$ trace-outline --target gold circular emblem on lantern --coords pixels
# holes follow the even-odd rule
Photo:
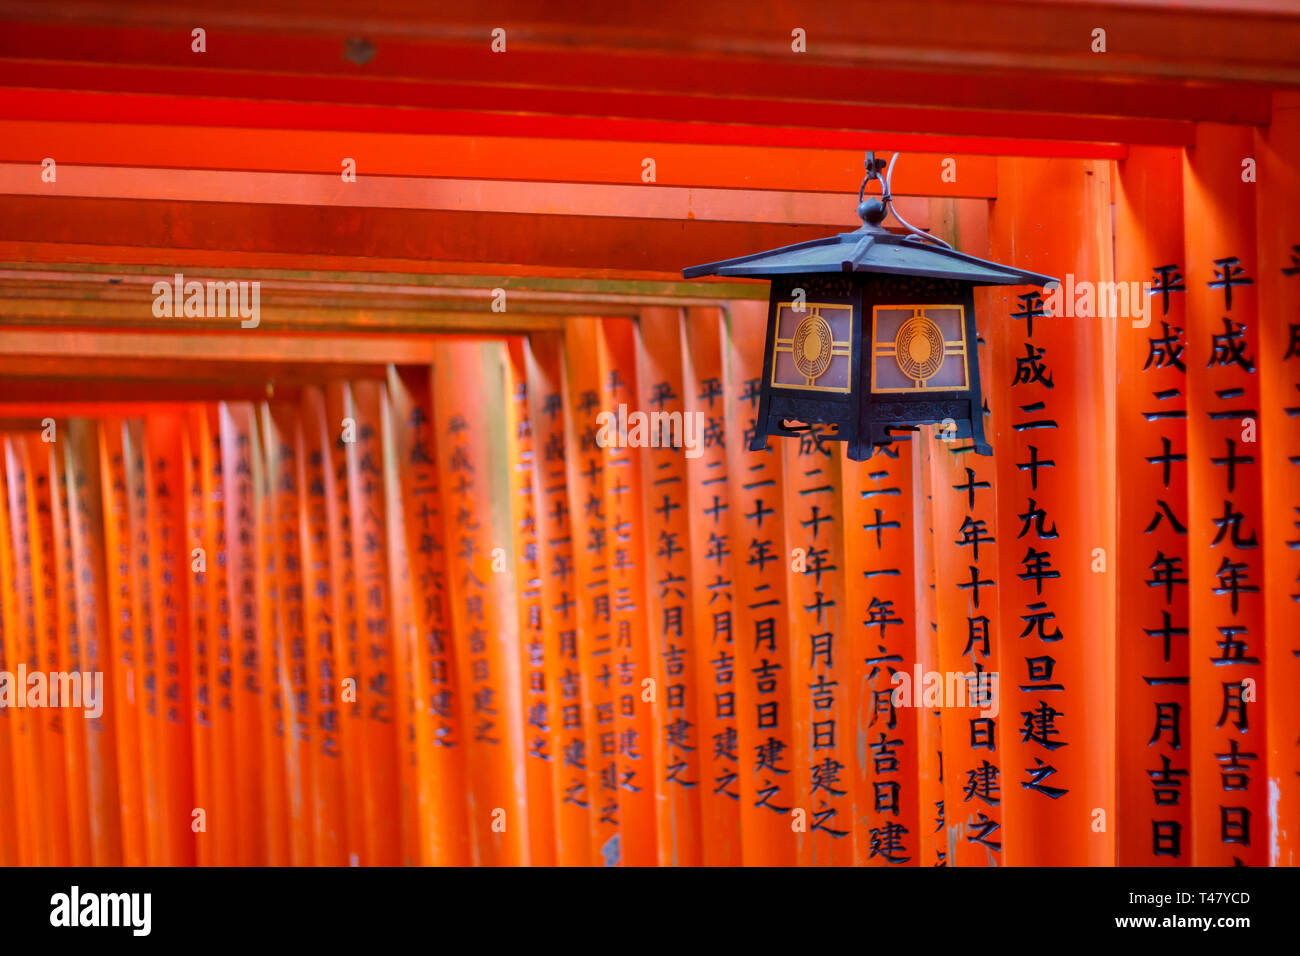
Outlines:
[[[831,329],[827,321],[819,313],[812,313],[803,319],[795,329],[792,345],[793,360],[797,369],[810,383],[826,372],[832,359],[833,338]]]
[[[918,312],[901,324],[895,340],[895,358],[902,372],[910,379],[919,383],[924,382],[934,376],[943,365],[945,344],[941,330],[925,313]]]

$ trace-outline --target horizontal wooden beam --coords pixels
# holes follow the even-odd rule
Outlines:
[[[1136,143],[1166,143],[1186,139],[1188,119],[1141,115],[1133,117],[1124,108],[1110,114],[1095,104],[1083,112],[1060,107],[992,109],[986,102],[961,106],[946,101],[919,105],[905,92],[893,101],[874,95],[870,102],[859,102],[862,90],[875,90],[874,75],[864,70],[833,99],[793,99],[789,92],[770,98],[722,93],[711,84],[699,90],[668,93],[631,91],[608,85],[587,89],[562,88],[544,80],[534,85],[502,85],[496,76],[485,82],[419,82],[348,77],[236,74],[214,70],[98,67],[72,63],[0,60],[0,87],[9,87],[8,98],[20,90],[37,89],[47,94],[33,99],[67,111],[78,101],[54,93],[84,90],[119,96],[134,110],[151,103],[159,116],[170,115],[177,104],[197,116],[219,117],[219,125],[228,125],[225,105],[237,98],[258,121],[252,125],[295,126],[306,121],[312,129],[381,129],[400,123],[405,131],[425,113],[432,117],[467,117],[474,114],[527,114],[536,117],[676,123],[681,122],[822,130],[869,129],[881,131]],[[251,101],[275,100],[253,108]],[[1189,88],[1185,99],[1196,98]]]
[[[643,306],[622,302],[601,304],[575,299],[565,307],[555,303],[548,311],[539,311],[517,302],[505,312],[493,312],[486,299],[478,311],[462,311],[400,308],[380,301],[369,307],[343,308],[310,302],[297,307],[264,303],[260,305],[257,330],[268,332],[362,332],[379,330],[396,332],[504,334],[551,330],[562,327],[562,315],[597,307],[603,308],[611,315],[636,315]],[[45,297],[6,297],[0,315],[0,326],[43,326],[54,327],[222,331],[241,330],[239,317],[157,317],[152,312],[153,296],[118,301],[90,294],[80,299]],[[716,300],[689,300],[686,304],[716,304]]]
[[[55,182],[44,182],[39,164],[0,163],[0,194],[38,196],[379,209],[432,210],[465,213],[501,213],[561,216],[825,225],[829,230],[848,231],[860,226],[855,193],[799,193],[736,189],[693,188],[662,185],[628,185],[417,178],[368,175],[360,169],[355,182],[344,182],[338,173],[322,174],[173,169],[59,164]],[[900,197],[896,204],[903,217],[921,229],[928,226],[928,202],[918,197]]]
[[[658,269],[638,269],[625,266],[555,265],[532,262],[508,263],[487,258],[480,261],[349,254],[343,251],[335,254],[181,247],[143,244],[0,238],[0,261],[48,268],[88,268],[142,266],[198,271],[214,275],[225,269],[264,273],[293,272],[308,273],[346,281],[355,273],[373,276],[448,276],[454,272],[467,278],[496,277],[507,281],[540,278],[564,281],[667,284],[681,281],[681,269],[666,261]],[[694,284],[715,284],[745,281],[708,278]],[[11,208],[4,197],[0,197],[0,213],[7,214]],[[503,285],[497,280],[489,288]]]
[[[337,55],[321,57],[309,67],[283,56],[298,38],[281,38],[274,61],[241,60],[241,66],[227,65],[232,44],[215,45],[200,63],[188,52],[183,63],[160,66],[158,48],[137,63],[112,63],[99,58],[115,53],[123,31],[104,31],[101,42],[89,49],[66,50],[48,33],[34,38],[20,27],[16,35],[0,38],[0,86],[214,96],[291,101],[420,107],[494,108],[494,95],[516,94],[515,110],[640,118],[694,116],[704,92],[731,104],[738,122],[754,103],[781,103],[781,112],[807,104],[817,107],[915,107],[1125,117],[1202,122],[1261,123],[1269,119],[1267,88],[1261,84],[1180,81],[1127,75],[1118,77],[1036,74],[1034,84],[1012,70],[951,71],[927,63],[892,69],[878,62],[845,65],[821,56],[808,59],[666,54],[634,50],[588,50],[577,58],[570,51],[516,47],[508,58],[485,56],[481,44],[422,44],[403,39],[382,42],[376,59],[361,68]],[[170,36],[158,46],[174,46]]]
[[[878,66],[1016,70],[1045,78],[1056,72],[1132,76],[1276,82],[1296,77],[1295,50],[1300,48],[1300,22],[1293,4],[1256,0],[1196,4],[1056,2],[929,0],[875,3],[852,16],[835,4],[804,3],[757,6],[748,0],[666,0],[638,7],[587,0],[485,0],[455,8],[398,0],[374,0],[359,7],[350,0],[315,0],[309,7],[292,0],[225,0],[219,8],[192,0],[83,0],[77,4],[39,5],[4,0],[0,15],[14,19],[0,34],[8,55],[127,64],[194,66],[188,31],[201,22],[210,35],[203,65],[217,68],[410,77],[436,76],[440,65],[460,76],[494,70],[508,82],[535,82],[537,76],[579,82],[590,75],[611,76],[608,58],[584,68],[588,58],[632,54],[660,59],[657,73],[670,71],[691,57],[725,58],[777,73],[780,65],[873,64]],[[367,38],[374,58],[360,64],[344,59],[344,37]],[[489,46],[492,28],[507,30],[508,52],[494,55]],[[1092,53],[1090,32],[1099,26],[1107,30],[1107,55]],[[808,53],[792,53],[791,31],[804,29]],[[431,56],[432,45],[459,46],[461,56]]]
[[[490,298],[493,290],[501,288],[510,292],[512,301],[527,303],[603,303],[625,302],[641,306],[695,304],[696,300],[766,297],[766,283],[748,279],[675,281],[464,273],[406,273],[353,270],[340,271],[251,268],[229,265],[207,267],[193,277],[216,280],[259,280],[266,297],[284,294],[339,296],[377,296],[390,303],[409,296],[423,302],[442,299],[481,302]],[[133,296],[129,289],[151,289],[156,280],[173,281],[176,270],[153,264],[115,264],[112,269],[87,261],[32,264],[0,261],[0,290],[6,296],[39,297],[52,291],[83,289],[98,297]]]
[[[213,383],[158,379],[136,380],[110,379],[25,378],[21,380],[22,400],[14,400],[9,394],[0,399],[0,431],[39,429],[44,418],[51,417],[58,419],[82,416],[117,416],[126,417],[145,414],[160,403],[230,401],[257,401],[273,398],[293,400],[300,392],[302,386],[281,383],[268,389],[266,383],[247,384],[235,381]]]
[[[657,185],[855,193],[863,175],[863,152],[856,150],[825,149],[810,141],[772,147],[467,136],[173,126],[164,128],[144,124],[0,120],[0,161],[38,164],[48,156],[63,164],[330,173],[338,177],[344,156],[354,159],[362,175],[620,184],[640,183],[645,157],[655,158]],[[996,158],[984,155],[907,153],[897,164],[892,185],[895,196],[996,197]]]
[[[214,389],[233,384],[256,392],[323,382],[332,378],[382,377],[386,364],[427,365],[438,336],[389,334],[289,334],[237,329],[226,333],[125,331],[42,328],[18,329],[0,328],[0,402],[25,402],[58,395],[37,395],[31,390],[44,382],[78,383],[79,396],[88,400],[120,398],[114,382],[167,383]]]
[[[105,199],[0,197],[0,242],[99,244],[223,252],[212,264],[230,265],[229,252],[366,257],[468,263],[481,262],[571,269],[584,274],[656,272],[669,275],[687,266],[823,237],[833,231],[824,226],[441,211]]]
[[[928,108],[913,115],[882,114],[862,125],[836,129],[801,126],[798,109],[782,110],[782,125],[760,126],[728,123],[549,115],[443,109],[414,109],[69,91],[30,90],[10,87],[0,92],[0,119],[93,122],[111,114],[126,123],[280,129],[318,129],[420,134],[639,141],[700,144],[787,147],[794,143],[812,143],[826,148],[902,150],[1029,156],[1062,156],[1082,158],[1122,158],[1124,142],[1186,146],[1194,144],[1192,125],[1185,122],[1006,114],[1001,118]]]

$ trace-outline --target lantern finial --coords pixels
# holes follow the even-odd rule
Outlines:
[[[890,212],[908,232],[907,238],[917,241],[929,241],[948,249],[952,248],[947,242],[913,226],[904,219],[893,206],[891,186],[894,167],[900,154],[895,151],[887,165],[883,159],[877,159],[873,151],[866,151],[864,161],[865,174],[859,192],[858,214],[867,228],[877,229]],[[868,182],[880,179],[882,192],[879,199],[865,199],[865,192]],[[885,174],[881,176],[882,169]]]

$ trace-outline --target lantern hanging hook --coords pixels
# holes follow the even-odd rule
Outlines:
[[[929,241],[949,249],[953,249],[947,242],[910,224],[894,207],[891,187],[894,168],[900,153],[894,152],[887,165],[883,159],[876,159],[874,151],[866,151],[864,161],[865,175],[862,181],[859,192],[859,213],[865,221],[877,226],[890,212],[908,232],[907,239],[915,241]],[[865,201],[867,183],[878,179],[881,183],[880,210],[868,210]]]

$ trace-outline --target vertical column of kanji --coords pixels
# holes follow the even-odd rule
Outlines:
[[[393,669],[395,694],[398,706],[398,784],[402,809],[402,828],[400,832],[403,866],[416,866],[420,853],[420,763],[419,737],[416,733],[416,654],[415,599],[411,590],[411,563],[407,549],[407,520],[402,498],[402,480],[398,474],[398,450],[396,446],[396,426],[390,389],[386,389],[381,407],[383,423],[383,487],[389,543],[389,591],[393,608]]]
[[[927,792],[921,811],[935,826],[925,828],[934,865],[1000,866],[1003,841],[1003,766],[999,741],[1005,739],[998,722],[1001,691],[997,680],[1003,658],[997,583],[999,564],[994,534],[997,512],[994,463],[976,456],[970,443],[958,441],[949,422],[922,429],[914,446],[924,467],[914,478],[914,496],[925,526],[918,530],[918,606],[926,607],[925,626],[917,628],[918,662],[908,691],[920,717],[927,745],[921,761],[922,783]],[[969,254],[988,256],[988,208],[961,206],[956,211],[943,237]],[[988,290],[975,288],[976,355],[981,381],[990,382],[991,362],[986,334],[992,322]],[[993,416],[986,396],[981,410],[988,434],[1001,419]]]
[[[185,522],[186,497],[183,470],[184,455],[182,437],[186,422],[181,414],[157,409],[146,416],[145,435],[148,498],[150,594],[155,654],[156,743],[160,775],[159,824],[162,830],[160,846],[164,865],[193,865],[194,859],[192,752],[189,709],[190,689],[187,606],[192,576]]]
[[[205,488],[206,476],[202,459],[206,436],[200,428],[207,423],[204,406],[191,406],[187,410],[182,438],[185,497],[185,545],[183,555],[192,576],[187,609],[191,641],[189,663],[192,694],[186,703],[189,709],[193,766],[194,819],[190,827],[195,833],[195,859],[199,866],[214,864],[214,849],[207,827],[207,817],[213,806],[213,764],[211,655],[212,625],[215,619],[210,603],[211,590],[208,569],[210,500]]]
[[[22,438],[28,475],[27,494],[29,531],[32,553],[34,611],[36,623],[36,655],[40,668],[48,672],[58,671],[59,651],[58,614],[56,604],[57,582],[48,468],[50,464],[48,447],[38,432]],[[54,865],[67,865],[70,855],[66,767],[63,761],[65,716],[62,709],[50,707],[42,716],[43,778],[42,798],[48,807],[51,858]],[[118,736],[117,724],[125,703],[116,693],[117,664],[115,659],[113,673],[105,676],[103,700],[112,700],[115,711],[113,726],[114,736]],[[105,609],[105,632],[111,632],[114,622],[109,602]],[[121,800],[117,798],[113,813],[119,816]],[[119,755],[119,788],[122,774]],[[108,653],[115,654],[114,642]]]
[[[109,581],[108,595],[109,636],[113,659],[112,699],[116,710],[114,727],[119,768],[120,813],[123,839],[123,861],[126,866],[144,866],[148,861],[141,744],[142,720],[140,703],[143,678],[136,625],[132,562],[131,501],[128,490],[126,450],[123,443],[124,421],[112,418],[99,421],[101,491],[104,509],[106,562]],[[58,617],[53,598],[56,594],[51,486],[47,446],[32,447],[39,455],[37,486],[43,540],[47,542],[50,559],[44,586],[50,601],[49,616],[54,632],[52,642],[47,641],[47,657],[53,670],[58,660]]]
[[[1188,765],[1186,714],[1188,710],[1187,478],[1186,389],[1181,152],[1174,148],[1132,147],[1117,167],[1115,240],[1116,276],[1123,283],[1152,276],[1145,316],[1121,321],[1117,333],[1117,423],[1126,439],[1117,449],[1118,516],[1116,722],[1117,801],[1115,825],[1117,862],[1123,865],[1169,865],[1189,862],[1183,837],[1190,839],[1190,799],[1184,796]]]
[[[51,442],[47,447],[51,488],[52,527],[55,547],[57,616],[59,632],[58,672],[80,672],[83,663],[76,596],[76,570],[72,536],[65,440]],[[91,796],[87,763],[87,721],[69,719],[64,722],[64,762],[69,802],[68,813],[71,863],[75,866],[89,866],[93,858],[91,830]],[[60,422],[59,427],[66,430],[66,422]]]
[[[849,656],[861,648],[852,642],[847,621],[843,571],[845,564],[841,510],[843,506],[840,452],[821,426],[814,425],[790,445],[783,462],[784,522],[788,552],[778,554],[776,566],[790,572],[788,591],[790,646],[787,676],[791,686],[793,780],[796,788],[796,809],[806,815],[795,826],[799,865],[850,865],[854,859],[853,746],[857,723],[853,720],[856,666]],[[756,674],[760,691],[776,678],[779,664],[759,662]],[[759,766],[770,756],[778,767],[777,754],[764,754]]]
[[[866,759],[865,747],[850,764],[845,777],[856,797],[858,826],[852,827],[855,865],[918,865],[920,860],[919,717],[921,710],[913,697],[894,693],[902,683],[914,684],[917,671],[916,630],[929,625],[917,616],[914,576],[915,561],[913,523],[918,517],[912,502],[913,441],[906,435],[865,462],[842,461],[843,521],[847,540],[851,543],[843,557],[846,603],[841,651],[847,659],[848,686],[857,692],[851,720],[841,729],[856,754],[859,740],[875,746],[872,759]],[[887,747],[890,757],[881,760]]]
[[[999,639],[999,575],[993,461],[976,455],[970,443],[958,439],[942,425],[922,436],[928,447],[935,570],[935,646],[937,666],[933,673],[917,672],[909,683],[913,705],[942,710],[943,798],[946,864],[952,866],[995,866],[1003,864],[1003,752],[999,704],[1005,698],[998,680],[1003,653]]]
[[[566,786],[566,799],[580,799],[584,811],[590,805],[591,823],[588,863],[598,865],[616,865],[619,859],[619,816],[612,676],[613,644],[610,616],[610,581],[606,551],[607,519],[605,501],[606,467],[598,436],[597,416],[602,409],[597,345],[598,325],[594,319],[572,318],[565,319],[563,401],[569,514],[574,562],[580,661],[582,713],[586,731],[585,756],[574,747],[575,759],[583,759],[588,769],[588,787],[570,797]],[[576,734],[579,728],[570,724],[575,698],[566,692],[564,724]]]
[[[38,641],[33,553],[40,545],[33,540],[29,507],[29,474],[26,442],[22,435],[12,434],[3,437],[7,519],[0,527],[7,529],[6,543],[10,557],[4,580],[9,583],[4,596],[7,617],[4,637],[9,675],[24,673],[39,675],[42,669]],[[41,709],[24,706],[29,696],[39,705],[48,703],[43,679],[38,679],[36,695],[30,695],[28,683],[10,678],[14,701],[4,701],[4,706],[19,706],[14,720],[15,778],[20,789],[18,800],[12,806],[18,810],[27,844],[27,865],[46,866],[53,865],[53,829],[59,822],[51,818],[49,801],[45,795],[46,778],[44,765],[49,748]],[[78,712],[73,719],[83,720]]]
[[[308,686],[308,666],[304,617],[303,568],[300,529],[300,499],[303,492],[298,459],[302,425],[297,406],[281,402],[263,405],[268,464],[271,476],[273,514],[269,516],[274,532],[274,558],[279,571],[279,600],[275,609],[280,657],[277,678],[282,703],[284,779],[288,803],[290,861],[295,865],[313,864],[313,818],[310,804],[313,752],[312,730],[315,710]]]
[[[236,778],[235,828],[238,835],[237,865],[264,865],[268,857],[264,828],[264,800],[262,784],[262,737],[260,653],[258,640],[259,612],[255,510],[253,407],[248,403],[221,403],[219,410],[222,478],[233,677],[233,709],[235,729],[231,752],[239,768]]]
[[[649,413],[644,448],[638,455],[643,490],[643,512],[631,518],[645,529],[643,539],[646,574],[646,613],[650,675],[658,687],[652,743],[656,799],[657,857],[659,865],[699,865],[702,858],[700,808],[702,740],[698,716],[700,677],[693,613],[694,567],[700,560],[691,550],[687,470],[688,461],[703,454],[703,415],[684,413],[680,309],[646,309],[641,312],[636,335],[636,390],[633,409]]]
[[[943,721],[941,708],[925,706],[916,696],[916,674],[940,673],[938,639],[937,548],[935,538],[935,495],[931,485],[934,468],[935,445],[932,429],[923,429],[912,446],[911,488],[903,493],[911,498],[914,558],[913,564],[916,624],[912,631],[915,642],[911,694],[917,720],[917,765],[918,833],[915,841],[919,866],[947,866],[950,859],[943,785]],[[880,757],[873,753],[873,769],[878,769]]]
[[[23,830],[25,818],[20,808],[25,800],[25,783],[21,781],[16,756],[17,722],[13,705],[21,691],[11,679],[6,688],[5,706],[0,708],[0,799],[5,807],[13,808],[12,812],[0,813],[0,864],[7,866],[23,865],[26,861],[24,850],[31,835]],[[16,670],[18,662],[10,658],[8,646],[16,629],[15,619],[16,609],[11,590],[0,590],[0,670],[10,674]],[[5,580],[12,580],[12,547],[7,503],[0,494],[0,575]],[[61,758],[62,750],[54,753],[56,760]]]
[[[105,543],[96,426],[92,420],[79,418],[69,421],[66,431],[65,463],[69,491],[68,516],[71,537],[83,708],[67,712],[70,720],[84,722],[91,849],[91,862],[98,866],[120,866],[122,862],[122,835],[119,808],[118,773],[114,728],[115,710],[106,696],[112,679],[111,646],[106,632],[107,586],[105,575]],[[182,770],[189,779],[188,752]],[[188,831],[188,819],[181,823]]]
[[[312,818],[313,857],[317,865],[338,866],[346,864],[346,792],[340,736],[339,699],[340,695],[335,598],[335,576],[331,561],[331,544],[336,533],[330,519],[334,485],[329,451],[330,439],[326,423],[324,394],[318,386],[304,388],[301,404],[301,421],[296,455],[300,501],[300,530],[304,627],[306,638],[307,689],[310,698],[312,755],[309,793]]]
[[[345,382],[333,381],[326,388],[326,484],[330,529],[330,563],[335,612],[334,655],[337,668],[335,680],[340,703],[340,731],[343,773],[346,796],[346,852],[349,865],[360,865],[365,857],[366,821],[364,809],[362,704],[358,692],[361,673],[360,624],[348,473],[348,442],[355,439],[355,412],[351,387]]]
[[[520,641],[519,652],[525,720],[527,803],[529,817],[530,865],[555,866],[554,814],[545,650],[544,607],[538,551],[538,530],[535,506],[536,454],[528,396],[524,338],[515,337],[508,341],[507,387],[512,400],[507,408],[509,415],[507,428],[515,536]]]
[[[986,335],[991,351],[988,403],[995,410],[991,430],[996,475],[998,567],[996,577],[1003,634],[1016,635],[1014,658],[1008,644],[1000,687],[1000,707],[1019,730],[1000,735],[1005,819],[1016,823],[1005,832],[1005,863],[1012,865],[1110,864],[1115,854],[1108,825],[1114,792],[1113,729],[1114,575],[1109,571],[1114,535],[1114,298],[1104,293],[1096,304],[1091,289],[1111,289],[1110,164],[1095,161],[1008,159],[999,162],[999,195],[990,215],[991,253],[996,260],[1063,278],[1064,290],[1046,316],[1038,298],[1021,299],[1013,288],[994,291]]]
[[[366,865],[395,865],[399,859],[400,820],[398,782],[398,719],[390,600],[387,576],[387,540],[380,407],[385,387],[380,382],[362,381],[352,384],[354,435],[344,434],[353,555],[355,563],[357,619],[360,660],[358,698],[362,705],[362,756]]]
[[[790,755],[793,729],[791,690],[795,678],[786,601],[789,552],[786,545],[782,472],[789,441],[769,438],[765,451],[749,452],[749,442],[754,433],[761,378],[766,314],[760,303],[733,302],[721,329],[726,421],[727,468],[731,498],[731,544],[734,556],[736,706],[740,760],[740,816],[743,862],[747,865],[794,865],[796,861],[795,819],[791,812],[807,794],[797,792]]]
[[[525,354],[529,408],[535,463],[534,496],[543,610],[543,652],[547,691],[547,707],[555,815],[556,861],[559,865],[584,866],[591,862],[590,837],[593,818],[588,793],[588,754],[583,711],[583,688],[579,653],[574,541],[569,508],[562,370],[564,337],[556,333],[535,333],[528,339]]]
[[[5,455],[0,467],[4,474],[6,490],[0,494],[0,572],[5,582],[13,582],[0,593],[0,612],[3,618],[3,653],[6,663],[4,696],[0,696],[6,710],[14,708],[10,741],[12,762],[2,769],[13,774],[14,789],[11,813],[17,823],[19,862],[26,867],[50,865],[46,810],[40,794],[42,779],[39,763],[43,755],[37,709],[25,707],[29,686],[10,675],[22,675],[30,666],[28,633],[35,628],[28,625],[21,578],[25,574],[30,588],[30,576],[26,508],[14,509],[17,486],[26,484],[26,475],[18,473],[17,464],[8,453],[8,447],[17,436],[4,436]]]
[[[397,702],[398,763],[401,865],[417,865],[420,850],[418,792],[418,742],[416,728],[416,636],[410,562],[407,545],[406,518],[398,469],[396,426],[390,391],[385,387],[385,398],[381,405],[390,597],[392,615],[394,688]]]
[[[235,664],[229,574],[230,563],[226,542],[226,509],[221,446],[220,405],[211,403],[199,407],[193,420],[199,443],[199,453],[205,508],[207,567],[205,582],[209,612],[208,664],[209,696],[207,711],[211,725],[211,770],[212,794],[207,810],[207,841],[211,844],[212,861],[215,865],[233,866],[239,858],[239,833],[237,829],[237,775],[241,772],[237,762],[234,699]]]
[[[636,409],[637,394],[635,329],[630,319],[601,320],[598,353],[604,412],[613,414],[615,421],[598,416],[598,422],[604,423],[605,511],[608,521],[606,552],[610,583],[611,621],[614,632],[613,662],[617,781],[620,829],[620,865],[653,866],[657,857],[655,804],[657,795],[656,764],[654,752],[656,713],[665,704],[671,688],[665,688],[664,700],[649,700],[643,681],[653,673],[649,647],[645,569],[645,529],[642,525],[641,449],[649,439],[644,427],[641,439],[619,419],[622,409]],[[606,679],[603,665],[599,677]]]
[[[1300,176],[1295,157],[1300,154],[1300,96],[1275,93],[1270,127],[1256,133],[1258,180],[1256,200],[1261,314],[1259,348],[1261,420],[1260,447],[1263,503],[1268,515],[1286,518],[1263,528],[1263,554],[1267,575],[1263,599],[1268,651],[1265,706],[1268,730],[1269,864],[1276,866],[1300,865],[1300,700],[1285,688],[1300,687],[1300,634],[1293,625],[1300,613],[1300,255]]]
[[[254,492],[254,526],[259,662],[259,683],[261,690],[261,755],[265,834],[269,866],[288,866],[290,862],[290,836],[289,803],[285,758],[288,734],[285,703],[280,676],[284,654],[279,626],[279,613],[282,603],[276,536],[274,489],[274,461],[275,437],[267,426],[268,413],[266,403],[259,403],[249,431],[254,451],[252,459],[252,481]]]
[[[465,737],[460,718],[460,690],[456,684],[448,588],[443,505],[437,471],[428,368],[389,368],[388,388],[392,403],[397,471],[406,512],[404,524],[410,570],[416,638],[413,666],[415,674],[416,745],[418,762],[419,862],[425,865],[466,865],[470,858],[466,792]]]
[[[690,556],[695,584],[690,596],[697,708],[700,820],[703,865],[710,866],[736,866],[743,860],[740,836],[740,759],[736,701],[736,662],[733,635],[734,591],[734,556],[731,546],[731,495],[727,480],[726,403],[722,381],[721,314],[718,308],[693,308],[682,315],[683,425],[688,417],[703,426],[698,432],[698,451],[685,457],[686,501]]]
[[[524,735],[517,648],[518,634],[507,436],[506,349],[500,341],[439,341],[435,347],[433,370],[433,406],[440,485],[444,490],[445,535],[457,558],[450,575],[452,619],[457,645],[455,660],[461,696],[461,717],[468,732],[469,818],[474,860],[477,865],[517,865],[529,862],[524,757]]]
[[[1264,558],[1259,543],[1263,528],[1258,440],[1260,399],[1258,367],[1263,356],[1256,282],[1259,273],[1255,252],[1255,185],[1243,172],[1243,160],[1253,158],[1254,136],[1248,128],[1197,125],[1197,147],[1186,151],[1183,166],[1187,275],[1186,365],[1190,373],[1187,383],[1188,563],[1190,688],[1190,778],[1192,798],[1192,865],[1264,864],[1268,859],[1267,786],[1256,771],[1261,754],[1266,754],[1264,664]],[[1270,314],[1263,322],[1280,321]]]

